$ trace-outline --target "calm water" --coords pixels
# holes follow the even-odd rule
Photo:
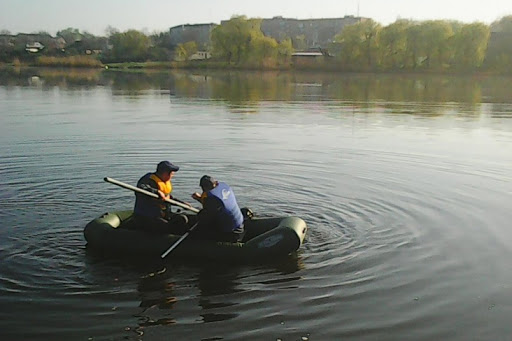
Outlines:
[[[258,73],[136,73],[26,70],[0,73],[0,337],[9,340],[503,340],[512,338],[512,232],[510,228],[512,219],[512,79],[499,78]],[[98,258],[86,251],[82,230],[86,223],[106,211],[132,207],[134,194],[102,181],[106,175],[134,185],[140,175],[153,169],[161,159],[168,159],[182,166],[174,181],[176,197],[186,199],[197,189],[200,176],[208,173],[233,185],[240,203],[261,216],[300,215],[309,225],[308,237],[298,254],[271,265],[227,266],[223,264],[168,262],[165,273],[150,278],[143,277],[162,265],[150,260],[131,262]]]

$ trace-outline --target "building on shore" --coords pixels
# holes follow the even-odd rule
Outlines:
[[[489,37],[484,64],[487,67],[493,67],[499,69],[509,69],[509,66],[512,62],[512,33],[500,30],[498,31],[491,31]]]
[[[367,20],[366,18],[351,16],[347,16],[339,18],[299,19],[285,18],[279,16],[269,19],[262,19],[261,26],[261,30],[264,35],[275,39],[279,42],[290,37],[295,48],[302,50],[316,48],[326,49],[333,41],[335,36],[341,32],[344,27]],[[209,50],[210,45],[211,31],[218,24],[210,23],[205,24],[188,24],[175,26],[170,29],[170,45],[173,50],[177,45],[192,41],[196,42],[199,50]],[[221,25],[227,22],[230,20],[222,20]]]
[[[27,48],[27,52],[34,52],[34,50],[40,51],[45,47],[52,49],[63,49],[66,44],[65,40],[59,37],[52,37],[51,35],[43,33],[39,34],[30,34],[20,33],[16,35],[0,35],[0,48],[12,48],[22,50]]]
[[[279,41],[288,38],[292,40],[294,46],[303,49],[320,48],[325,49],[329,47],[329,44],[333,42],[335,36],[341,32],[344,27],[368,20],[366,18],[351,16],[347,16],[339,18],[301,19],[294,19],[277,16],[270,19],[263,19],[261,25],[261,29],[264,35],[271,37]]]
[[[45,48],[45,46],[39,42],[35,41],[37,42],[29,43],[27,43],[26,46],[25,50],[28,52],[33,53],[37,53]]]
[[[196,43],[199,50],[207,50],[210,45],[210,37],[212,29],[218,24],[211,23],[206,24],[188,24],[175,26],[170,29],[170,46],[173,50],[179,44],[183,44],[187,42],[193,41]]]
[[[198,51],[192,55],[187,59],[190,60],[203,60],[210,59],[211,57],[211,53],[207,51]]]

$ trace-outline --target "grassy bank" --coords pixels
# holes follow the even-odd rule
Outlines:
[[[89,56],[50,57],[44,56],[40,56],[32,63],[25,63],[21,62],[17,59],[11,63],[0,63],[0,69],[5,69],[25,67],[71,68],[89,68],[96,69],[101,68],[121,71],[125,70],[154,71],[179,69],[214,70],[267,71],[290,71],[313,72],[350,73],[374,73],[397,74],[429,74],[452,75],[481,75],[485,76],[498,75],[511,75],[512,72],[499,72],[487,70],[474,70],[470,71],[454,70],[429,70],[425,69],[407,70],[403,69],[397,70],[382,70],[378,69],[364,70],[347,69],[335,62],[314,63],[307,65],[302,64],[298,65],[286,64],[267,66],[248,64],[231,64],[226,62],[207,60],[209,61],[189,61],[185,62],[167,61],[160,61],[113,63],[103,63],[94,57]]]
[[[176,68],[176,62],[168,61],[150,61],[146,62],[134,62],[112,63],[107,63],[103,66],[108,69],[169,69]]]
[[[186,62],[166,61],[164,62],[136,62],[114,63],[108,63],[104,65],[108,69],[211,69],[234,70],[289,70],[293,68],[289,65],[271,66],[273,67],[256,65],[236,65],[225,62],[213,61],[190,61]]]
[[[77,56],[57,57],[41,56],[35,59],[34,66],[53,67],[76,67],[95,68],[104,67],[100,60],[92,56]]]

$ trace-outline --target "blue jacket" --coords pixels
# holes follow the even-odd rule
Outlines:
[[[237,203],[235,195],[232,189],[225,183],[219,182],[215,188],[208,192],[205,202],[205,208],[212,210],[208,202],[215,202],[214,207],[217,225],[223,232],[231,232],[239,230],[243,225],[244,218]]]

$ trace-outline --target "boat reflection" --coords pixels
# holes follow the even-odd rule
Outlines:
[[[172,259],[164,263],[137,260],[133,258],[113,259],[87,252],[87,266],[89,279],[101,285],[101,292],[109,292],[116,307],[115,311],[123,322],[125,332],[143,336],[151,328],[162,326],[183,326],[189,324],[205,324],[214,322],[229,321],[251,312],[246,306],[248,294],[250,296],[255,284],[278,288],[297,288],[301,279],[296,273],[305,267],[300,254],[288,256],[273,264],[248,265],[205,262],[200,264],[196,262],[184,264]],[[129,316],[123,315],[121,306],[132,307]],[[140,301],[133,302],[132,287],[136,289],[135,293]],[[124,299],[115,298],[122,292],[128,294]],[[113,284],[119,289],[112,289]]]
[[[231,267],[215,264],[217,265],[202,268],[198,274],[197,283],[197,287],[199,290],[199,307],[203,308],[200,314],[201,322],[207,323],[214,322],[224,321],[232,319],[238,316],[239,314],[234,307],[238,304],[235,293],[243,291],[240,287],[240,271],[235,267]],[[224,312],[227,310],[231,312]]]
[[[139,306],[142,310],[137,315],[140,327],[174,324],[184,320],[193,320],[198,323],[207,323],[231,320],[243,313],[236,307],[243,301],[238,294],[247,291],[247,282],[262,276],[268,280],[257,281],[261,284],[274,285],[279,282],[290,286],[293,282],[300,280],[300,276],[289,276],[304,268],[302,260],[297,254],[285,258],[276,264],[253,266],[214,264],[190,265],[185,268],[181,265],[171,263],[166,264],[168,270],[151,273],[141,278],[137,288],[141,299]],[[173,310],[173,317],[169,317],[169,310]],[[185,316],[191,314],[196,316]],[[273,279],[268,279],[269,275]]]

